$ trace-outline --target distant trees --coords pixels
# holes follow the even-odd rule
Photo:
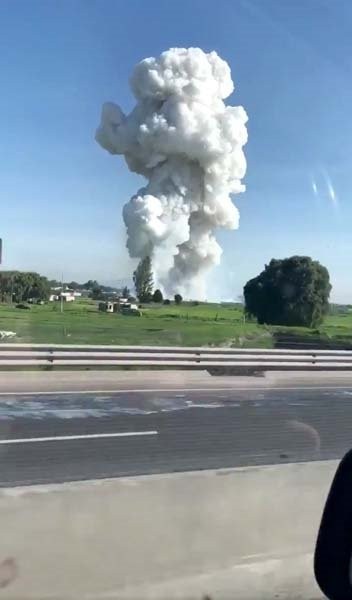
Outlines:
[[[105,298],[112,297],[119,292],[118,288],[111,286],[104,285],[100,284],[97,280],[89,280],[82,284],[74,282],[69,283],[64,286],[75,290],[86,290],[90,291],[90,297],[96,299],[100,299]],[[76,284],[76,288],[71,284]],[[128,292],[130,291],[126,288]]]
[[[90,293],[89,296],[94,300],[103,300],[105,297],[102,287],[98,284],[92,288]]]
[[[174,299],[176,304],[179,305],[182,303],[183,299],[181,295],[177,293],[176,295],[175,293]]]
[[[101,287],[97,281],[95,280],[89,280],[83,284],[83,289],[89,290],[93,290],[95,288]]]
[[[0,298],[2,302],[13,300],[17,302],[26,301],[30,299],[39,299],[43,300],[48,299],[50,292],[50,286],[47,278],[34,272],[6,271],[2,271],[0,274]]]
[[[170,305],[170,303],[171,303],[169,299],[165,299],[163,302],[164,305]]]
[[[163,297],[162,293],[160,289],[156,289],[154,292],[153,297],[153,302],[158,303],[162,303],[163,301]]]
[[[50,288],[60,287],[62,284],[62,283],[54,279],[52,279],[48,280],[48,281]]]
[[[129,297],[131,294],[130,289],[126,286],[125,286],[122,291],[122,296],[125,298],[129,298]]]
[[[136,269],[133,274],[133,280],[137,296],[140,302],[150,302],[152,298],[153,286],[153,279],[151,258],[147,256],[140,261]]]
[[[318,262],[304,256],[295,256],[281,260],[273,259],[258,276],[248,281],[244,288],[245,309],[247,314],[256,317],[259,323],[315,327],[322,322],[324,316],[328,310],[328,301],[331,288],[328,270]]]
[[[98,280],[89,280],[83,284],[76,281],[72,281],[64,283],[53,279],[49,280],[45,277],[35,272],[7,271],[0,271],[0,302],[4,302],[12,300],[18,302],[24,302],[30,299],[48,299],[51,292],[56,293],[58,289],[79,291],[88,289],[90,297],[96,300],[115,298],[119,290],[115,287],[99,284]],[[130,291],[126,285],[123,292],[126,297],[131,297]]]

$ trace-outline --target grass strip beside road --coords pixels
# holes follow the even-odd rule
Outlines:
[[[142,317],[137,317],[99,312],[96,302],[82,299],[65,305],[62,314],[58,303],[48,303],[42,306],[33,305],[29,310],[17,309],[14,305],[0,304],[0,329],[15,331],[17,336],[10,341],[28,343],[133,345],[174,346],[228,346],[273,348],[278,338],[284,340],[286,336],[295,337],[308,343],[312,340],[331,341],[349,345],[352,341],[352,313],[328,316],[318,331],[305,328],[270,327],[244,321],[242,308],[238,305],[227,303],[220,304],[214,303],[184,303],[180,306],[149,305],[142,308]]]

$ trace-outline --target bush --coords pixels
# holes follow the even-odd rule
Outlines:
[[[247,315],[255,316],[260,324],[266,324],[315,327],[321,323],[329,308],[328,300],[331,288],[328,270],[317,261],[313,261],[310,257],[300,256],[295,256],[282,260],[273,259],[258,276],[248,281],[244,288],[245,308]]]
[[[169,299],[165,299],[163,302],[164,305],[170,305],[171,303]]]
[[[146,293],[146,294],[140,297],[139,298],[140,301],[146,304],[151,303],[152,301],[152,294]]]
[[[158,303],[162,303],[163,301],[163,297],[162,293],[160,289],[156,289],[153,295],[153,302]]]

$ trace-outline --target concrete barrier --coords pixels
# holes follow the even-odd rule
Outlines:
[[[213,599],[294,598],[321,598],[314,581],[312,566],[312,553],[323,506],[330,483],[336,468],[336,461],[307,463],[119,479],[67,484],[54,486],[5,489],[0,492],[0,586],[2,565],[12,566],[12,576],[0,594],[9,599],[86,599],[115,598],[128,600],[157,598],[200,600],[207,595]]]

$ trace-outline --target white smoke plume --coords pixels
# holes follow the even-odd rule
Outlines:
[[[214,236],[217,228],[237,229],[239,222],[239,214],[229,195],[245,191],[241,179],[245,176],[246,164],[243,148],[247,140],[247,116],[243,107],[226,106],[223,101],[234,89],[229,65],[214,52],[206,53],[199,48],[172,48],[157,58],[147,58],[137,64],[130,79],[131,88],[137,102],[131,113],[126,116],[118,105],[109,102],[103,105],[101,123],[96,133],[97,142],[112,154],[123,154],[130,170],[146,177],[147,183],[124,205],[123,216],[127,231],[127,246],[130,256],[141,258],[147,255],[152,257],[155,284],[167,294],[178,292],[187,297],[200,297],[205,294],[204,279],[208,269],[219,263],[222,251]]]

